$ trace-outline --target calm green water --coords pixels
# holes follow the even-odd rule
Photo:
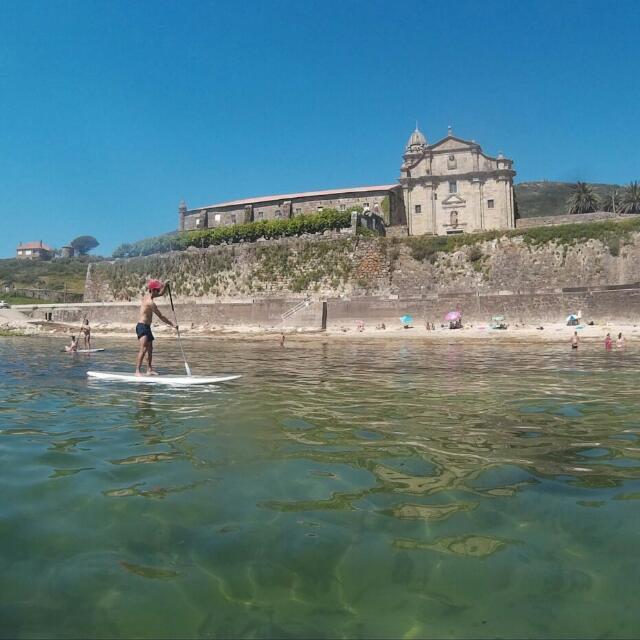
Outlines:
[[[564,347],[491,348],[466,346],[303,344],[191,342],[186,346],[195,373],[238,372],[245,377],[224,387],[179,390],[86,382],[88,368],[119,369],[132,358],[135,340],[108,342],[109,352],[91,357],[59,353],[61,339],[0,339],[0,636],[5,637],[113,638],[304,637],[411,638],[434,637],[637,637],[640,631],[637,584],[640,567],[640,351],[608,352],[585,344],[577,354]],[[158,367],[181,372],[176,344],[156,342]]]

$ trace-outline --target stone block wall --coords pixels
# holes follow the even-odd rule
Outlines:
[[[250,299],[254,301],[311,297],[315,300],[356,300],[361,306],[363,297],[371,298],[372,312],[382,318],[396,318],[405,313],[429,315],[432,322],[458,304],[484,318],[500,313],[529,321],[547,321],[580,308],[589,309],[600,318],[615,317],[635,318],[638,292],[633,283],[640,282],[640,234],[632,234],[612,250],[598,239],[572,244],[529,245],[520,237],[505,237],[468,246],[451,253],[440,253],[427,260],[414,259],[411,238],[369,238],[336,232],[325,235],[235,245],[93,264],[87,278],[85,301],[137,301],[149,277],[171,280],[178,300],[208,303]],[[361,308],[344,301],[351,314],[362,314]],[[392,298],[404,303],[383,302]]]
[[[367,190],[354,192],[348,190],[323,194],[294,194],[289,197],[238,201],[234,204],[205,207],[186,211],[179,227],[185,230],[212,228],[245,222],[277,219],[316,213],[324,209],[348,210],[354,207],[368,209],[384,218],[387,225],[407,223],[401,189],[397,188]]]
[[[144,289],[146,281],[152,277],[171,281],[177,297],[215,300],[240,297],[267,298],[282,296],[319,296],[352,294],[360,291],[386,290],[389,278],[389,266],[386,258],[384,240],[364,238],[343,232],[326,232],[321,235],[197,249],[139,258],[123,259],[94,265],[87,277],[85,296],[86,302],[103,301],[125,301],[138,299]]]
[[[300,303],[300,299],[274,298],[266,300],[248,300],[233,302],[204,303],[193,301],[182,302],[175,304],[176,313],[180,324],[186,327],[193,325],[202,326],[211,329],[241,330],[245,328],[257,329],[290,330],[295,329],[316,330],[322,328],[322,302],[312,301],[292,315],[283,320],[281,316]],[[139,310],[139,302],[72,305],[42,305],[30,308],[19,307],[23,313],[33,319],[47,319],[47,314],[51,314],[51,321],[66,323],[80,323],[85,316],[93,323],[115,323],[130,324],[132,331],[137,322]],[[172,318],[174,314],[166,300],[159,300],[158,307],[167,317]],[[162,325],[160,321],[154,319],[154,324]]]

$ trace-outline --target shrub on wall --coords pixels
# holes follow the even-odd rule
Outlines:
[[[564,246],[574,245],[591,240],[601,241],[607,247],[613,256],[618,255],[622,243],[629,238],[632,233],[640,232],[640,217],[622,221],[607,220],[585,223],[579,223],[536,227],[520,230],[501,230],[445,236],[419,236],[409,237],[406,241],[411,251],[412,257],[417,260],[435,262],[438,253],[452,253],[466,247],[472,247],[486,241],[502,238],[521,238],[528,246],[536,246],[552,243]]]
[[[289,219],[282,219],[240,224],[198,231],[192,231],[146,239],[134,243],[121,245],[113,253],[114,258],[126,258],[186,249],[191,246],[203,248],[224,243],[230,244],[242,241],[253,242],[263,237],[268,239],[300,235],[306,233],[316,233],[348,227],[351,223],[351,211],[340,211],[328,209],[316,214],[302,215]]]

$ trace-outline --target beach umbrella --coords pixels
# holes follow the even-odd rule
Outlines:
[[[571,314],[567,317],[566,321],[567,323],[574,320],[577,320],[578,318],[575,314]]]
[[[458,311],[451,311],[446,314],[444,319],[447,321],[454,321],[460,319],[462,316],[462,312]]]
[[[499,322],[503,322],[505,318],[501,315],[497,315],[492,317],[492,321]]]
[[[400,318],[400,322],[404,325],[409,325],[413,323],[413,318],[409,315],[404,315]]]

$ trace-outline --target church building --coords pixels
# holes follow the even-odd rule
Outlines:
[[[450,127],[447,137],[429,146],[423,133],[416,127],[405,148],[399,183],[266,196],[221,202],[190,210],[182,201],[179,210],[179,231],[204,229],[263,220],[287,218],[321,211],[326,208],[347,211],[355,207],[380,218],[386,227],[396,227],[399,232],[411,235],[444,235],[515,227],[513,187],[513,162],[500,154],[495,158],[484,153],[478,143],[454,136]]]
[[[409,235],[445,235],[515,227],[513,187],[515,172],[512,168],[513,162],[499,154],[496,158],[486,155],[475,141],[468,141],[453,135],[450,127],[446,137],[430,146],[418,127],[409,138],[403,157],[400,180],[403,190]]]

